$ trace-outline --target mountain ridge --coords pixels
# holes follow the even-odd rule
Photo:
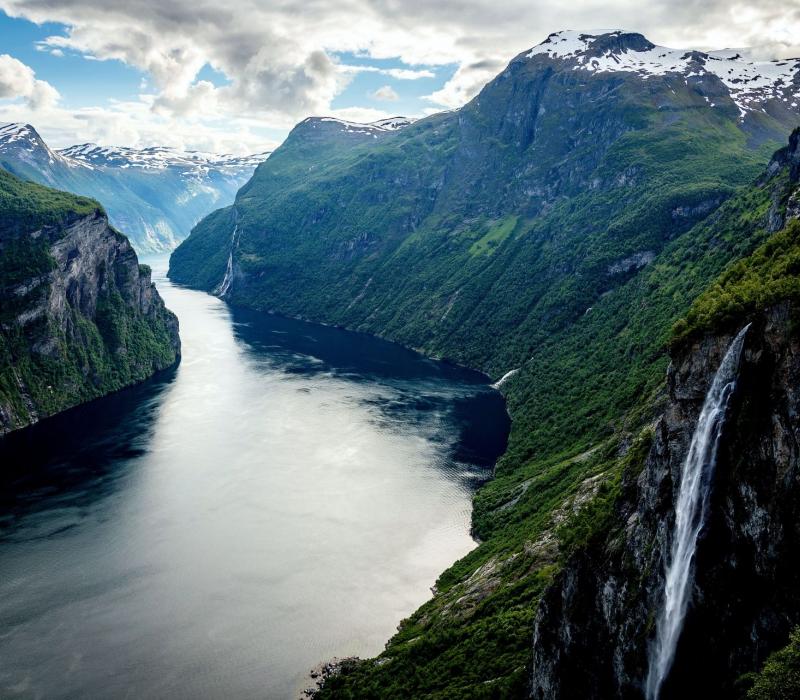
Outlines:
[[[217,206],[232,200],[239,187],[269,153],[246,156],[224,156],[191,151],[183,152],[165,147],[137,149],[126,147],[102,147],[91,144],[81,144],[62,149],[51,149],[31,124],[11,123],[0,126],[0,166],[17,175],[35,182],[95,198],[107,207],[112,224],[125,231],[140,252],[170,251],[188,232],[197,220]]]

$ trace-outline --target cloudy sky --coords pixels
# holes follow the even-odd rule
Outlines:
[[[334,115],[361,122],[398,114],[418,116],[462,105],[516,54],[535,45],[556,29],[623,28],[643,32],[653,43],[680,48],[756,47],[767,58],[800,56],[800,0],[577,0],[559,4],[548,0],[148,0],[0,0],[0,121],[30,121],[55,147],[90,141],[108,145],[166,145],[229,152],[256,152],[276,146],[295,122],[309,115]]]

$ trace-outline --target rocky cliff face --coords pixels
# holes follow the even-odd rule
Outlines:
[[[760,667],[768,653],[785,644],[792,626],[800,620],[800,574],[793,555],[800,543],[800,341],[791,321],[792,309],[788,302],[769,309],[755,319],[747,338],[736,393],[720,445],[709,516],[698,546],[692,599],[674,666],[661,697],[730,697],[737,677]],[[656,616],[663,599],[665,556],[672,538],[675,500],[682,468],[701,404],[733,335],[709,335],[675,352],[668,376],[669,405],[655,427],[653,445],[641,473],[626,473],[616,513],[616,528],[601,542],[576,554],[543,599],[535,627],[531,698],[641,698]]]
[[[653,428],[652,446],[643,465],[624,474],[611,525],[573,555],[543,599],[535,623],[531,687],[533,698],[642,698],[659,614],[664,599],[665,569],[674,535],[677,492],[702,403],[734,334],[749,321],[753,323],[747,335],[736,389],[720,440],[707,517],[693,559],[694,574],[690,604],[671,671],[660,697],[733,697],[744,694],[744,675],[760,668],[769,653],[784,645],[800,616],[800,576],[792,556],[800,541],[800,423],[799,419],[800,343],[797,320],[800,297],[796,266],[800,237],[796,205],[800,191],[800,130],[796,130],[786,147],[777,152],[756,188],[763,194],[758,205],[746,195],[728,225],[736,229],[736,218],[750,226],[762,217],[769,231],[779,231],[751,255],[732,266],[695,301],[685,320],[675,325],[676,343],[667,377],[667,408]]]
[[[70,200],[68,196],[4,176],[0,185],[8,185],[4,222],[0,230],[0,399],[0,433],[19,428],[61,410],[141,380],[174,363],[180,352],[177,317],[166,309],[151,280],[149,269],[140,265],[128,239],[109,226],[106,216],[97,206],[85,206],[89,200]],[[52,195],[66,199],[66,211],[56,216],[41,213],[40,203]],[[34,216],[19,203],[33,200]]]
[[[60,231],[36,232],[51,239],[50,252],[55,266],[47,279],[38,278],[23,286],[26,292],[30,290],[30,285],[49,285],[49,293],[40,303],[28,309],[18,320],[26,322],[44,316],[55,322],[59,330],[67,334],[74,334],[73,313],[78,312],[85,318],[96,320],[98,316],[98,307],[109,295],[117,294],[132,313],[143,318],[163,322],[169,330],[172,348],[177,356],[180,347],[177,318],[165,308],[164,303],[151,280],[149,270],[139,265],[137,257],[127,238],[111,228],[105,215],[99,212],[77,220]],[[11,292],[19,294],[19,287]]]

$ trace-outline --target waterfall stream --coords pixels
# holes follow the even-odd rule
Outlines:
[[[234,228],[231,238],[231,248],[229,254],[225,273],[222,281],[219,286],[215,291],[216,295],[222,298],[227,294],[231,286],[233,278],[233,255],[237,242],[238,224]]]
[[[672,544],[665,574],[664,602],[657,621],[655,642],[651,648],[649,669],[645,688],[647,700],[658,700],[662,685],[672,665],[688,605],[693,583],[693,563],[698,537],[705,522],[718,446],[730,399],[735,389],[740,358],[748,325],[739,332],[728,349],[708,391],[697,423],[683,467],[678,497],[675,507],[675,519]]]

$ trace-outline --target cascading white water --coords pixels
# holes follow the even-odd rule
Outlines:
[[[230,289],[233,277],[233,255],[237,240],[238,224],[234,229],[231,240],[231,248],[230,250],[225,273],[222,281],[219,286],[215,291],[218,296],[223,297],[227,294]]]
[[[663,683],[672,665],[689,601],[693,580],[693,563],[698,537],[705,521],[718,446],[730,399],[735,387],[744,339],[749,327],[749,323],[734,339],[724,357],[705,399],[683,468],[676,507],[672,546],[665,573],[664,602],[657,621],[655,642],[651,648],[650,661],[645,691],[648,700],[658,700]]]

